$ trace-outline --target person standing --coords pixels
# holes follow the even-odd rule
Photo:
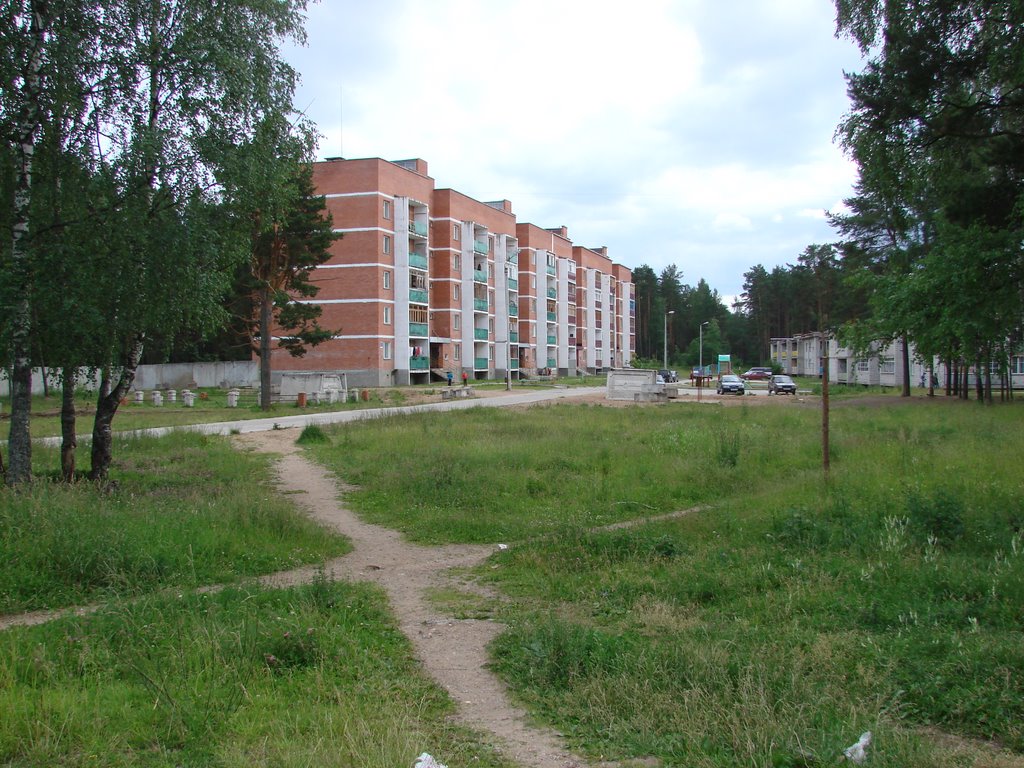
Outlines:
[[[466,371],[462,371],[462,378],[463,386],[466,386],[468,383],[468,375]]]
[[[451,387],[453,383],[453,375],[452,371],[449,370],[447,373],[447,384],[450,388]]]

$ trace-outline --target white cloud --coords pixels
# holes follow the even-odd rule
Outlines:
[[[611,257],[629,266],[677,264],[693,284],[701,277],[723,293],[739,293],[743,272],[758,262],[770,266],[793,260],[807,244],[831,239],[821,212],[850,194],[855,171],[831,140],[846,105],[842,71],[857,62],[854,47],[834,39],[831,3],[814,0],[752,0],[741,9],[691,0],[650,0],[629,4],[607,0],[429,0],[333,0],[310,7],[310,47],[290,55],[306,82],[296,99],[321,126],[323,156],[425,158],[439,186],[450,186],[479,199],[509,198],[519,219],[547,227],[566,225],[575,243],[609,246]]]

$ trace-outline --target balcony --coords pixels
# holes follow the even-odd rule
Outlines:
[[[409,337],[424,338],[428,337],[428,323],[422,323],[410,322],[409,327]]]
[[[418,253],[410,253],[409,258],[409,266],[425,270],[428,269],[428,260],[426,256]]]
[[[409,360],[409,370],[429,370],[429,357],[425,356],[411,356]]]
[[[547,361],[547,367],[550,368],[556,368],[557,366],[557,360],[554,358],[548,358]]]
[[[510,291],[518,291],[518,280],[510,278],[508,280],[508,287]]]
[[[485,356],[484,358],[474,358],[474,370],[488,370],[488,360]]]
[[[475,253],[482,254],[487,254],[489,251],[489,247],[487,242],[474,241],[473,248]]]
[[[546,267],[546,273],[549,275],[556,275],[556,267],[551,265],[550,265]]]
[[[519,343],[519,334],[516,332],[509,332],[509,341],[512,343]]]
[[[557,290],[553,288],[549,288],[546,292],[547,298],[551,299],[555,299],[557,296]]]
[[[511,304],[509,308],[509,316],[514,317],[518,317],[518,308],[515,304]]]
[[[487,328],[474,328],[474,339],[486,341],[489,337],[489,332]]]
[[[511,370],[518,370],[519,368],[519,362],[517,359],[514,359],[510,360],[509,366]]]
[[[548,335],[547,338],[547,344],[552,346],[557,344],[557,336],[553,335]]]
[[[421,223],[410,219],[409,228],[410,233],[420,237],[427,237],[428,231],[428,225],[425,223]]]
[[[409,294],[409,301],[415,303],[428,304],[428,294],[427,290],[421,289],[410,289]]]
[[[556,312],[547,312],[546,316],[548,321],[551,322],[556,322],[557,319]]]
[[[487,274],[486,270],[480,270],[474,269],[473,276],[475,282],[486,283],[487,281]]]
[[[476,298],[474,301],[474,310],[479,311],[486,312],[488,309],[488,300]]]

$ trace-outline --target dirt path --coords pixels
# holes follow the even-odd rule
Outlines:
[[[428,674],[444,687],[458,706],[457,718],[465,725],[494,734],[504,754],[527,768],[578,768],[587,764],[564,748],[556,734],[528,725],[524,711],[513,706],[502,683],[488,668],[487,645],[503,627],[495,622],[484,620],[457,620],[437,612],[426,600],[426,589],[447,584],[450,570],[478,564],[492,552],[494,547],[477,545],[422,546],[405,542],[397,532],[361,521],[338,501],[340,487],[322,468],[303,457],[295,445],[299,430],[281,430],[236,436],[234,440],[243,447],[282,455],[274,467],[280,489],[288,493],[317,520],[351,538],[354,551],[327,564],[328,572],[343,579],[371,581],[385,588],[400,626]],[[267,585],[284,586],[311,580],[318,568],[308,567],[265,577]]]

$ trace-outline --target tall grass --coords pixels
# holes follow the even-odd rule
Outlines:
[[[446,720],[452,710],[450,701],[416,669],[408,643],[381,608],[384,597],[372,588],[320,581],[307,587],[289,590],[239,589],[213,594],[155,597],[118,605],[87,618],[69,619],[38,627],[0,633],[0,763],[9,766],[105,765],[112,766],[261,766],[308,765],[379,768],[412,765],[416,755],[427,749],[454,765],[506,766],[495,752]]]
[[[267,458],[233,450],[226,439],[182,432],[160,439],[117,439],[114,473],[118,480],[115,486],[100,487],[88,482],[66,484],[40,480],[21,491],[0,491],[0,560],[0,613],[80,604],[115,595],[140,594],[164,587],[195,587],[270,572],[343,554],[349,547],[345,539],[319,527],[270,489]]]
[[[989,739],[1024,752],[1024,508],[1021,504],[1024,412],[1016,405],[984,409],[972,403],[914,401],[869,407],[851,398],[832,413],[832,478],[825,484],[821,474],[819,410],[792,402],[776,407],[691,407],[679,404],[641,409],[600,409],[566,405],[509,413],[406,417],[335,430],[333,447],[316,449],[319,457],[346,479],[364,486],[350,499],[371,517],[427,541],[519,541],[480,571],[512,599],[502,610],[511,628],[495,645],[496,663],[519,697],[584,750],[613,757],[657,757],[667,765],[828,765],[866,729],[877,733],[873,766],[927,766],[957,762],[913,729],[926,725],[969,738]],[[698,505],[699,512],[630,529],[596,530],[594,526]]]

